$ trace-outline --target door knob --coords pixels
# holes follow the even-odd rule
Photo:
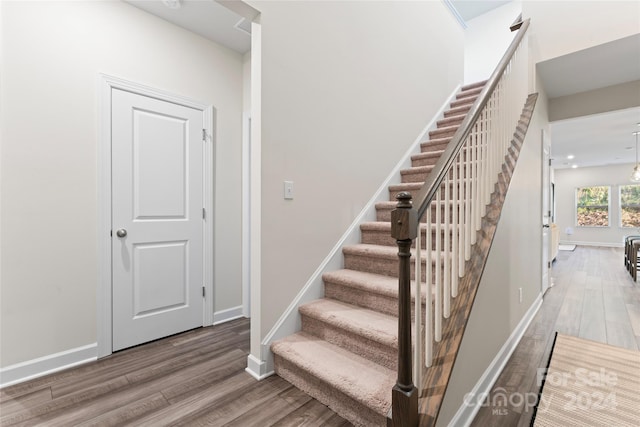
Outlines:
[[[125,229],[118,229],[116,233],[117,237],[122,238],[126,237],[127,235],[127,230]]]

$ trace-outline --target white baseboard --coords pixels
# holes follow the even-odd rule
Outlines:
[[[598,247],[612,247],[616,248],[620,247],[620,248],[624,247],[624,242],[620,243],[593,242],[576,241],[560,240],[558,244],[571,245],[585,246]]]
[[[223,323],[240,318],[245,317],[244,313],[244,309],[242,305],[234,307],[216,312],[214,313],[213,320],[213,325],[215,325]]]
[[[489,392],[511,356],[531,322],[535,316],[542,304],[542,295],[540,294],[525,314],[491,363],[480,378],[472,390],[465,396],[465,400],[449,423],[449,427],[469,426],[475,417],[481,406],[477,404],[483,401],[477,397],[486,395]]]
[[[268,377],[274,374],[274,371],[267,371],[267,363],[256,358],[253,355],[249,354],[247,360],[247,368],[244,370],[259,381]]]
[[[97,343],[92,344],[61,352],[5,367],[0,370],[0,388],[6,387],[49,374],[93,361],[97,360]]]
[[[420,144],[428,139],[428,132],[437,127],[437,120],[443,117],[445,111],[460,89],[461,85],[458,85],[443,104],[413,143],[362,210],[296,296],[267,335],[262,339],[260,353],[261,359],[266,365],[265,371],[273,371],[273,355],[270,349],[271,343],[286,336],[293,334],[301,329],[301,321],[298,312],[298,306],[324,296],[324,285],[321,277],[324,272],[337,270],[343,268],[343,259],[342,248],[345,245],[360,243],[360,224],[365,221],[375,221],[376,213],[375,206],[377,202],[388,200],[388,189],[389,185],[401,182],[400,170],[411,167],[411,156],[420,152]]]

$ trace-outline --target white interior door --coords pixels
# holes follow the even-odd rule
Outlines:
[[[545,130],[542,130],[542,219],[542,293],[544,294],[548,288],[550,283],[550,270],[551,266],[550,257],[550,223],[551,219],[550,204],[550,140]]]
[[[203,112],[189,107],[113,88],[112,96],[112,341],[114,351],[177,333],[203,325]]]

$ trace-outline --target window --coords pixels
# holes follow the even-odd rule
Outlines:
[[[609,226],[609,186],[594,186],[592,187],[584,187],[576,189],[576,207],[577,217],[576,225],[588,227],[604,227]]]
[[[621,185],[619,197],[620,203],[620,211],[621,227],[640,227],[640,185]]]

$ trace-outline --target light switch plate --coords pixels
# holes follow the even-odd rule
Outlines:
[[[287,200],[292,200],[294,195],[293,181],[284,181],[284,199]]]

